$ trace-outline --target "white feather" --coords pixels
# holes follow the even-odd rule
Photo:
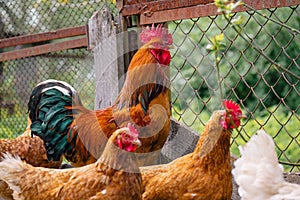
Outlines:
[[[67,89],[57,86],[55,86],[51,87],[45,88],[42,90],[42,94],[43,93],[51,89],[56,89],[63,93],[63,94],[67,96],[71,96],[71,95]]]
[[[76,93],[76,90],[69,84],[63,81],[60,81],[52,79],[48,79],[48,80],[41,82],[36,86],[38,86],[50,83],[51,82],[59,83],[64,85],[72,90],[72,93]],[[70,96],[70,95],[67,89],[57,86],[53,86],[55,87],[49,87],[42,90],[42,92],[44,92],[53,88],[54,88],[60,91],[64,94]]]
[[[20,183],[21,179],[20,178],[26,168],[23,162],[18,156],[14,157],[12,155],[8,154],[4,154],[2,159],[0,163],[0,180],[1,180],[5,181],[14,192],[14,197],[19,196],[16,194],[19,194],[21,190],[20,187]]]
[[[289,183],[284,181],[283,174],[283,168],[278,162],[277,156],[275,150],[275,146],[272,137],[268,135],[265,131],[259,130],[256,135],[252,136],[249,142],[244,146],[239,148],[241,154],[241,158],[240,158],[234,163],[235,167],[232,172],[236,181],[239,186],[239,190],[238,191],[243,200],[260,200],[264,199],[271,200],[294,199],[292,200],[300,199],[300,185]]]
[[[107,193],[107,190],[105,189],[100,192],[104,195]]]

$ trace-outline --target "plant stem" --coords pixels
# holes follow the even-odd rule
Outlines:
[[[220,92],[220,100],[222,103],[223,97],[222,86],[221,82],[222,82],[219,68],[219,64],[220,62],[218,56],[218,51],[215,51],[216,68],[217,72],[218,80],[218,85]]]

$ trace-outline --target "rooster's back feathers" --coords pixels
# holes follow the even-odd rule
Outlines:
[[[70,148],[71,148],[70,142],[74,142],[76,140],[76,136],[72,134],[72,129],[69,128],[73,121],[73,115],[76,109],[71,109],[73,104],[81,106],[81,101],[74,88],[65,82],[53,80],[47,80],[37,85],[32,92],[29,103],[28,102],[29,115],[32,122],[31,128],[32,134],[39,136],[44,142],[47,150],[48,159],[56,161],[61,159],[62,154]],[[70,131],[70,136],[68,139],[68,132]]]

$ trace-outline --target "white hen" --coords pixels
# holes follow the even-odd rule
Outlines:
[[[283,177],[283,167],[278,162],[277,156],[274,148],[275,146],[271,136],[269,136],[264,130],[259,130],[256,135],[252,136],[249,142],[244,146],[239,148],[241,156],[235,163],[235,167],[232,172],[236,181],[239,186],[238,191],[243,200],[300,200],[300,185],[286,182]]]

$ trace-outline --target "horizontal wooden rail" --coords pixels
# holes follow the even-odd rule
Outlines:
[[[136,14],[145,14],[158,11],[174,9],[184,7],[189,7],[201,4],[205,4],[213,2],[213,0],[192,0],[187,1],[177,0],[161,0],[157,1],[149,1],[151,2],[143,1],[139,1],[139,3],[136,3],[136,1],[124,1],[125,4],[123,6],[122,11],[121,11],[123,16],[128,16]]]
[[[64,50],[82,47],[86,47],[87,45],[87,37],[85,36],[79,38],[67,40],[67,41],[58,42],[32,47],[6,52],[0,54],[0,62],[16,59],[45,54],[51,52]]]
[[[0,39],[0,48],[10,47],[20,45],[28,44],[46,41],[57,39],[82,35],[86,35],[87,30],[87,26],[78,26],[80,27],[75,27],[71,28],[61,29],[48,32],[28,35],[19,36],[10,38]]]
[[[195,18],[209,16],[218,15],[216,6],[212,3],[194,6],[190,7],[186,7],[174,9],[167,9],[160,11],[152,12],[150,4],[146,7],[149,12],[141,12],[140,20],[140,24],[142,25],[162,22],[166,22],[175,20]],[[259,0],[244,0],[244,2],[252,7],[256,10],[260,10],[270,8],[286,7],[289,6],[299,5],[299,0],[290,0],[288,1],[284,0],[280,1],[266,0],[263,1]],[[243,6],[241,6],[233,11],[236,12],[248,11],[249,9]]]

